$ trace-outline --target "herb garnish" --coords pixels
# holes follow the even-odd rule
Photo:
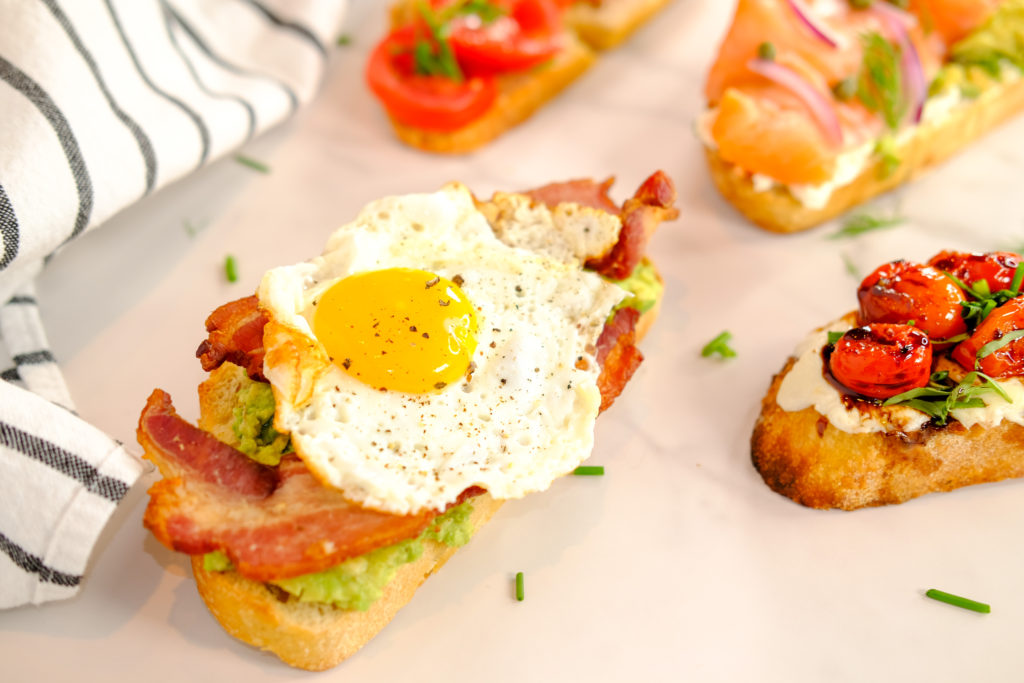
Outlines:
[[[842,238],[855,237],[870,231],[891,227],[901,224],[905,219],[901,217],[894,216],[890,217],[876,217],[865,214],[856,214],[847,219],[840,230],[830,235],[828,239],[837,239]]]
[[[890,178],[900,165],[901,161],[897,151],[896,141],[892,135],[883,135],[877,142],[875,146],[874,152],[879,158],[881,162],[880,177],[884,179]]]
[[[936,589],[930,589],[924,594],[929,598],[955,606],[981,613],[990,613],[991,609],[990,605],[952,594],[947,593]]]
[[[572,474],[586,476],[604,476],[604,466],[579,466],[573,470]]]
[[[845,331],[828,331],[828,345],[833,346],[845,335]]]
[[[524,578],[523,572],[517,572],[515,578],[515,593],[517,601],[523,601],[525,597]]]
[[[927,386],[913,389],[894,396],[883,402],[882,406],[904,405],[929,415],[939,427],[947,423],[950,411],[967,408],[982,408],[986,405],[981,396],[989,392],[994,392],[1008,402],[1012,400],[998,382],[983,373],[975,371],[968,373],[958,384],[949,378],[949,371],[940,371],[932,374]],[[974,383],[980,379],[979,385]]]
[[[770,42],[765,41],[759,44],[757,51],[758,58],[767,61],[774,61],[777,53],[775,46]]]
[[[723,331],[701,349],[701,357],[709,357],[716,353],[725,358],[735,357],[738,354],[728,344],[732,337],[731,333],[727,331]]]
[[[434,11],[425,1],[418,2],[416,7],[429,32],[429,39],[418,39],[413,48],[414,68],[419,75],[440,76],[458,82],[464,81],[464,75],[455,57],[449,38],[451,20],[460,15],[476,15],[484,24],[489,23],[506,13],[505,9],[487,0],[461,0],[442,9]]]
[[[1024,283],[1024,260],[1017,265],[1009,288],[992,293],[986,280],[982,279],[970,284],[964,282],[949,272],[942,272],[974,300],[961,302],[962,310],[961,314],[968,326],[975,326],[980,323],[996,308],[1021,294],[1021,288]]]
[[[907,108],[907,103],[903,90],[900,62],[902,49],[890,42],[878,32],[867,32],[863,37],[864,54],[862,68],[859,76],[857,94],[862,103],[870,110],[881,114],[888,127],[892,130],[897,129]]]
[[[234,160],[239,163],[261,173],[268,174],[270,173],[270,167],[266,164],[262,162],[240,154],[236,154]]]
[[[226,256],[224,264],[225,276],[228,282],[234,283],[238,280],[237,265],[235,257],[231,255]]]
[[[1019,329],[1006,333],[1001,337],[987,343],[980,348],[976,355],[975,367],[980,367],[980,361],[1003,347],[1016,340],[1024,337],[1024,329]]]

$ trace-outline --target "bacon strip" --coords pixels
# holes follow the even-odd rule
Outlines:
[[[610,251],[598,258],[589,260],[586,265],[600,274],[613,280],[621,280],[627,278],[642,259],[646,250],[646,246],[660,222],[676,219],[679,213],[675,207],[676,191],[670,178],[661,171],[657,171],[644,181],[632,198],[626,200],[620,213],[623,224],[618,241]]]
[[[168,548],[194,555],[222,549],[241,574],[261,582],[321,571],[347,559],[420,534],[437,515],[434,511],[404,517],[366,509],[347,501],[338,491],[322,486],[299,459],[287,456],[277,468],[264,467],[177,416],[167,393],[155,389],[139,419],[138,436],[148,458],[156,462],[165,478],[152,485],[143,524]],[[463,497],[477,492],[468,490]]]
[[[657,171],[645,180],[637,190],[632,198],[626,200],[621,209],[608,197],[608,191],[614,180],[610,178],[599,184],[589,179],[555,183],[521,193],[554,208],[560,203],[569,202],[603,210],[619,216],[623,222],[617,243],[607,253],[590,258],[586,263],[587,267],[612,280],[622,280],[629,276],[643,257],[649,240],[660,223],[677,218],[679,212],[674,206],[677,196],[673,182],[663,171]]]
[[[521,193],[552,208],[561,203],[574,203],[605,211],[612,214],[619,215],[620,207],[608,196],[608,191],[614,182],[614,176],[599,184],[591,179],[582,179],[553,183]]]
[[[253,295],[223,305],[212,312],[206,321],[207,338],[201,342],[196,352],[204,370],[211,371],[227,360],[244,368],[253,379],[263,379],[263,328],[268,320],[259,308],[257,296]]]
[[[596,360],[601,367],[601,372],[598,378],[598,385],[602,399],[600,409],[601,413],[612,405],[643,360],[643,355],[635,345],[636,339],[635,327],[641,315],[635,308],[620,308],[605,326],[597,342]]]

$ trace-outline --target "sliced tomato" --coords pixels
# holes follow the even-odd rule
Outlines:
[[[506,13],[489,22],[483,22],[477,15],[460,15],[450,22],[449,39],[459,64],[469,74],[492,74],[526,70],[547,62],[564,47],[564,35],[562,21],[562,10],[555,0],[508,0],[497,4],[506,9]]]
[[[872,398],[885,399],[912,389],[927,386],[931,373],[932,347],[926,334],[918,328],[908,325],[874,323],[847,331],[835,344],[829,359],[829,369],[837,381],[859,394]]]
[[[410,25],[395,30],[379,43],[370,56],[366,71],[366,79],[369,86],[393,118],[403,124],[431,131],[449,132],[463,127],[483,115],[493,105],[498,93],[494,78],[489,76],[475,76],[459,81],[439,76],[416,75],[411,54],[417,39],[422,36],[420,27]]]
[[[977,358],[979,351],[986,345],[1004,338],[1007,334],[1024,329],[1024,297],[1018,297],[1010,300],[990,313],[976,329],[970,338],[962,342],[953,350],[952,357],[967,370],[973,370],[977,367],[984,373],[992,377],[1000,378],[1024,374],[1024,337],[1019,337],[994,350],[981,359]]]
[[[934,267],[903,261],[896,261],[881,266],[863,280],[858,291],[860,306],[860,322],[865,323],[885,323],[896,324],[912,322],[937,342],[965,333],[967,328],[962,316],[961,302],[966,300],[964,293],[956,284]]]
[[[1017,267],[1021,260],[1019,255],[1009,252],[973,253],[949,251],[943,251],[932,258],[928,264],[941,271],[949,273],[969,286],[984,279],[992,293],[1010,288]]]

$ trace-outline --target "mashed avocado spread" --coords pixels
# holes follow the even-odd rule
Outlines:
[[[453,507],[441,515],[418,537],[387,546],[348,560],[328,570],[273,582],[277,586],[304,602],[326,603],[345,610],[366,610],[379,598],[383,589],[401,565],[415,561],[422,555],[424,541],[430,540],[452,547],[459,547],[469,542],[472,532],[470,517],[474,508],[467,502]],[[278,465],[283,454],[291,451],[289,437],[273,430],[274,401],[270,384],[247,379],[242,388],[236,395],[232,428],[240,442],[239,449],[258,462],[269,465]],[[229,558],[220,550],[203,555],[203,566],[206,571],[228,571],[233,568]]]
[[[384,547],[345,561],[334,567],[324,571],[271,582],[303,602],[329,604],[340,609],[365,611],[379,598],[384,588],[401,565],[415,561],[422,555],[425,541],[430,540],[452,547],[459,547],[469,542],[472,532],[470,517],[474,509],[468,501],[450,509],[435,519],[433,524],[417,537]],[[208,571],[229,571],[233,565],[223,552],[215,551],[204,555],[203,567]]]
[[[259,463],[274,466],[279,464],[283,454],[290,451],[290,440],[287,434],[280,434],[273,427],[273,419],[275,408],[273,394],[269,384],[262,382],[246,379],[246,383],[236,395],[233,413],[232,429],[240,442],[237,448]]]
[[[626,279],[611,282],[628,291],[629,295],[613,309],[613,313],[621,308],[629,307],[638,310],[641,314],[645,313],[653,307],[658,300],[664,288],[653,265],[648,259],[644,258]]]
[[[933,95],[956,85],[964,97],[975,97],[988,88],[999,83],[1002,79],[1004,65],[1011,65],[1020,71],[1024,71],[1024,0],[1006,0],[983,25],[955,45],[951,51],[951,61],[941,71],[931,89]]]

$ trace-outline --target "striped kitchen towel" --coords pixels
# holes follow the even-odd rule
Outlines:
[[[286,117],[314,96],[326,64],[327,48],[339,29],[347,0],[0,0],[0,303],[0,430],[0,608],[70,597],[77,592],[96,539],[118,503],[142,472],[141,462],[104,433],[77,417],[56,359],[51,355],[35,299],[33,279],[55,251],[128,205],[230,151]]]

